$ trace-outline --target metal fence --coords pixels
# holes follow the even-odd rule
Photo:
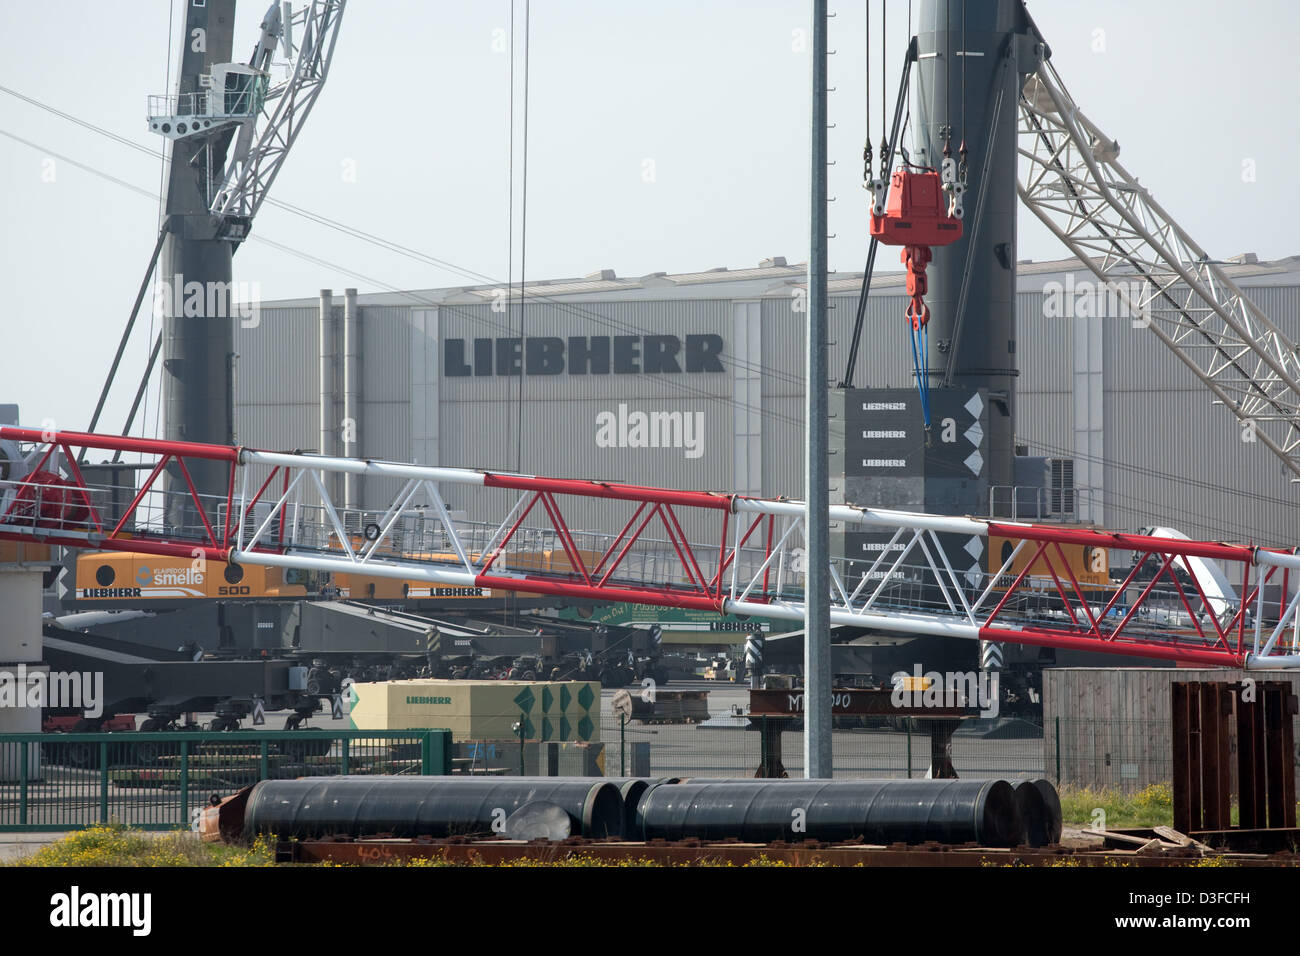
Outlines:
[[[652,776],[696,776],[753,777],[763,760],[761,718],[719,717],[697,724],[627,722],[624,727],[614,715],[606,719],[606,773],[613,775],[625,767],[628,774],[645,770]],[[931,737],[926,721],[902,718],[893,720],[861,721],[862,727],[837,727],[832,735],[834,777],[841,778],[925,777],[931,765]],[[990,726],[986,721],[965,721],[952,737],[950,755],[958,776],[1024,778],[1051,776],[1046,763],[1042,729],[1025,722]],[[781,764],[790,777],[802,776],[804,769],[802,728],[797,722],[783,721],[785,728],[779,731]]]
[[[223,797],[261,780],[348,774],[443,775],[451,772],[451,734],[444,730],[376,731],[303,730],[271,732],[151,732],[0,735],[0,831],[62,831],[113,821],[151,830],[193,826],[197,814],[213,794]]]
[[[150,830],[188,827],[213,793],[223,797],[260,780],[346,774],[433,774],[464,773],[753,777],[765,758],[761,720],[734,715],[713,717],[700,723],[648,723],[603,713],[601,739],[590,743],[544,744],[505,741],[454,743],[448,730],[110,733],[0,735],[0,831],[59,831],[114,821]],[[1131,793],[1173,779],[1167,720],[1058,719],[1043,728],[1026,721],[964,720],[952,737],[948,754],[958,777],[1049,778],[1060,786]],[[863,719],[858,726],[833,730],[833,757],[835,778],[925,777],[931,765],[932,744],[928,721],[910,718]],[[781,763],[789,777],[802,776],[804,767],[801,727],[796,721],[785,721],[767,737],[779,740]]]
[[[951,738],[950,757],[958,777],[1046,778],[1063,787],[1133,794],[1153,784],[1171,784],[1173,776],[1170,724],[1167,719],[1103,719],[1059,717],[1040,728],[1027,721],[965,720]],[[606,773],[645,772],[652,776],[753,776],[763,761],[761,730],[746,717],[716,718],[697,724],[647,724],[632,719],[621,729],[618,716],[606,716],[607,737]],[[837,727],[832,735],[834,777],[839,778],[925,777],[931,763],[931,740],[926,721],[898,718],[854,728]],[[781,763],[790,777],[801,776],[804,768],[802,726],[792,721],[779,735]],[[1235,781],[1235,759],[1229,769]],[[1297,765],[1300,769],[1300,748],[1297,744]]]
[[[1102,789],[1135,792],[1153,783],[1168,783],[1173,780],[1171,723],[1169,719],[1075,719],[1058,717],[1052,721],[1045,742],[1045,756],[1052,777],[1062,785],[1097,790]]]

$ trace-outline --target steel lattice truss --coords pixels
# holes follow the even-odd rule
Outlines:
[[[1043,58],[1036,73],[1029,78],[1021,96],[1018,135],[1020,163],[1019,195],[1028,208],[1102,280],[1104,295],[1137,327],[1148,327],[1262,443],[1271,449],[1293,474],[1300,477],[1300,359],[1295,345],[1243,293],[1118,161],[1118,146],[1080,112],[1050,62]]]
[[[473,587],[803,620],[804,503],[732,495],[172,442],[2,427],[8,479],[0,483],[0,539]],[[1300,593],[1288,603],[1265,603],[1263,584],[1287,593],[1290,569],[1300,569],[1300,557],[1291,551],[834,505],[830,518],[892,537],[874,561],[832,561],[831,621],[896,632],[1069,648],[1201,664],[1255,668],[1300,666]],[[110,514],[113,489],[86,484],[77,464],[87,448],[136,454],[153,467],[121,514]],[[385,509],[356,517],[336,508],[323,475],[354,474],[401,484]],[[1064,549],[1083,547],[1131,552],[1136,560],[1122,584],[1090,582],[1072,570]],[[618,535],[586,533],[570,527],[565,512],[592,498],[617,511],[624,521]],[[189,477],[195,461],[221,461],[230,467],[225,498],[203,502]],[[490,523],[455,520],[446,501],[450,493],[463,505],[511,500]],[[951,559],[970,544],[996,544],[1001,566],[958,570]],[[198,525],[166,528],[161,522],[176,494],[198,505]],[[685,527],[711,528],[705,542],[687,540]],[[165,471],[176,476],[169,490],[159,478]]]
[[[311,0],[311,4],[300,9],[284,27],[292,36],[302,38],[295,46],[288,81],[268,91],[265,108],[257,124],[260,128],[256,142],[246,149],[237,149],[229,165],[224,182],[213,199],[210,211],[217,216],[251,220],[256,214],[323,87],[328,73],[346,0]]]

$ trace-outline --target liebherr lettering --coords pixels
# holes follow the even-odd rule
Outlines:
[[[724,348],[723,337],[713,334],[689,334],[682,339],[675,335],[615,336],[527,337],[448,339],[443,342],[443,373],[445,377],[539,375],[673,374],[725,371],[720,358]]]

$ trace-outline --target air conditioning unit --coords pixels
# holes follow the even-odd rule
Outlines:
[[[1048,497],[1051,513],[1055,515],[1072,515],[1077,513],[1077,498],[1075,484],[1075,470],[1073,458],[1049,458],[1048,462],[1049,468],[1049,492]]]

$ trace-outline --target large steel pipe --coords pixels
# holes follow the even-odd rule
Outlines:
[[[606,781],[592,778],[540,778],[370,777],[344,776],[340,777],[263,781],[252,790],[245,813],[245,832],[274,834],[281,838],[316,838],[332,835],[360,837],[388,834],[400,838],[502,833],[505,822],[519,807],[540,800],[562,807],[571,817],[573,832],[592,839],[621,836],[625,811],[618,787]]]
[[[623,838],[630,840],[637,839],[637,811],[641,798],[648,789],[663,784],[675,784],[680,781],[676,778],[605,777],[606,781],[617,787],[623,802]]]
[[[1058,791],[1050,781],[1045,779],[1037,779],[1032,782],[1038,789],[1043,798],[1047,814],[1048,834],[1047,844],[1051,845],[1059,843],[1061,839],[1063,830],[1063,812]]]
[[[1053,826],[1050,811],[1042,791],[1034,781],[1023,781],[1016,785],[1015,790],[1017,804],[1024,830],[1024,843],[1032,847],[1040,847],[1055,842],[1052,837]]]
[[[722,840],[731,838],[760,843],[813,839],[829,843],[862,839],[870,843],[973,842],[988,846],[1013,846],[1023,842],[1025,830],[1013,786],[1002,780],[973,780],[741,781],[707,783],[689,782],[650,788],[642,797],[637,814],[637,835],[643,839],[680,839]]]

